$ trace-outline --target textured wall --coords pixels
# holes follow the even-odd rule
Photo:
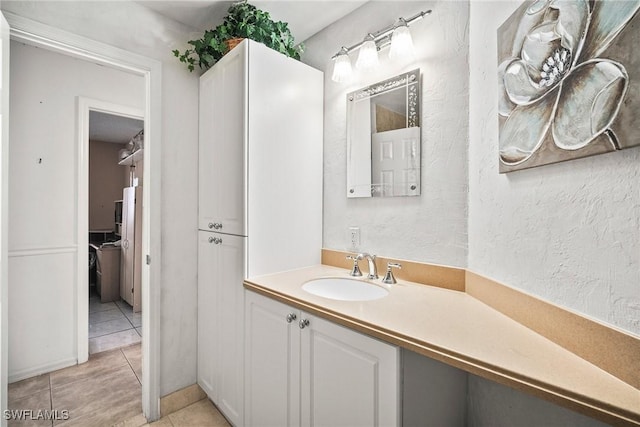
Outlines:
[[[472,270],[560,305],[636,333],[640,333],[640,175],[640,148],[634,148],[614,153],[502,175],[498,175],[498,150],[496,30],[521,2],[489,2],[472,0],[470,11],[470,112],[469,135],[469,241],[468,266]],[[513,425],[512,419],[524,426],[547,425],[601,426],[599,422],[489,381],[469,375],[469,426],[490,426]]]
[[[197,145],[198,75],[190,72],[172,56],[171,50],[184,47],[191,37],[192,29],[162,16],[135,2],[125,1],[99,1],[95,2],[75,1],[12,1],[2,0],[2,9],[104,43],[158,60],[162,62],[162,130],[162,174],[154,177],[155,185],[161,185],[161,211],[162,245],[160,282],[150,286],[161,286],[161,334],[160,387],[162,396],[196,382],[196,345],[197,319],[195,310],[197,298]]]
[[[323,244],[327,248],[348,250],[350,245],[347,235],[348,226],[359,226],[361,230],[361,249],[381,255],[464,267],[466,263],[467,228],[468,52],[468,2],[421,2],[377,1],[368,3],[305,42],[307,48],[302,60],[325,72],[324,183],[324,221]],[[346,93],[418,67],[422,71],[422,196],[416,197],[377,198],[373,199],[346,199]],[[388,49],[380,51],[380,68],[370,75],[356,75],[352,83],[341,84],[331,81],[332,67],[331,57],[344,45],[351,45],[361,40],[369,32],[373,32],[392,24],[399,16],[408,17],[427,9],[433,9],[433,14],[411,26],[416,52],[415,60],[399,64],[388,59]],[[352,55],[353,64],[357,55]]]
[[[472,1],[471,6],[471,67],[469,167],[469,269],[558,304],[640,335],[640,184],[640,148],[636,147],[618,152],[501,175],[498,174],[498,161],[496,49],[496,30],[520,3]]]

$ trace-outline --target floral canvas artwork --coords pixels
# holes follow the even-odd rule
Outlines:
[[[499,157],[501,173],[604,153],[640,145],[640,39],[640,0],[535,0],[526,2],[498,29],[498,69]]]

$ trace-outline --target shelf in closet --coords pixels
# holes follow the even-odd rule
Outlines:
[[[118,162],[119,165],[131,166],[135,164],[137,162],[143,159],[143,155],[144,149],[140,148],[142,149],[137,150],[128,156]]]

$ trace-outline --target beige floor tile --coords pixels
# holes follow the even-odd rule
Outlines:
[[[83,380],[104,374],[128,365],[127,361],[123,354],[120,350],[114,350],[92,355],[91,355],[88,362],[60,370],[51,373],[51,387],[54,389],[58,387],[67,385],[76,381]]]
[[[141,427],[147,425],[148,425],[147,420],[141,412],[140,414],[128,419],[113,425],[113,427]]]
[[[181,389],[161,398],[160,403],[160,412],[161,416],[168,415],[186,407],[203,399],[206,398],[206,393],[196,384]]]
[[[38,419],[39,411],[51,411],[51,405],[50,392],[47,388],[46,390],[37,391],[29,395],[17,398],[10,395],[9,397],[8,408],[11,411],[32,411],[30,412],[22,412],[19,417],[21,418],[26,417],[26,419],[15,420],[13,419],[8,421],[8,427],[17,426],[52,426],[52,420]]]
[[[149,424],[149,426],[158,427],[174,427],[173,423],[170,420],[168,416],[166,416],[154,422]]]
[[[93,354],[141,342],[141,338],[135,330],[136,329],[130,329],[124,331],[89,339],[89,353]]]
[[[230,427],[229,423],[225,419],[208,399],[203,399],[168,416],[174,427],[189,427],[193,426],[202,427]]]
[[[121,350],[128,361],[140,383],[142,380],[142,364],[141,343],[130,346],[121,348]]]
[[[77,426],[90,426],[94,427],[109,426],[128,419],[142,412],[141,397],[141,387],[131,368],[127,364],[109,373],[78,381],[65,386],[57,387],[52,389],[52,404],[54,409],[62,410],[67,409],[70,416],[69,420],[54,424],[66,427]]]
[[[49,374],[45,374],[9,384],[8,391],[9,399],[28,396],[38,391],[45,390],[49,390],[50,386],[49,379]]]

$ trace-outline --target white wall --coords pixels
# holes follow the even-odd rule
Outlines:
[[[303,61],[325,72],[324,181],[324,219],[323,244],[327,249],[348,250],[347,228],[358,225],[361,229],[361,249],[375,254],[462,267],[466,266],[467,228],[467,195],[468,57],[468,4],[464,2],[375,1],[366,4],[341,20],[307,40]],[[417,197],[346,199],[346,93],[417,67],[422,71],[422,195]],[[388,48],[380,52],[381,68],[370,76],[358,75],[350,84],[333,83],[331,57],[344,45],[350,46],[362,40],[367,33],[376,31],[394,23],[397,18],[411,16],[426,9],[434,9],[431,15],[411,26],[416,52],[415,60],[399,64],[388,59]],[[352,55],[353,64],[357,56]]]
[[[638,147],[603,155],[501,175],[498,174],[497,65],[496,30],[515,10],[521,2],[474,1],[470,10],[470,80],[469,201],[469,242],[468,267],[474,271],[560,305],[640,335],[640,151]],[[561,417],[552,406],[535,403],[533,398],[475,377],[469,386],[470,416],[478,422],[472,425],[497,425],[494,420],[511,418],[518,413],[521,420],[530,420],[530,424],[569,425],[599,425],[568,411]]]
[[[82,96],[139,108],[144,107],[144,78],[41,49],[12,42],[11,49],[10,181],[9,198],[9,374],[11,379],[21,378],[73,362],[77,354],[76,296],[76,255],[77,237],[76,198],[77,184],[76,96]]]
[[[409,2],[371,1],[309,40],[303,60],[325,71],[324,247],[336,249],[348,249],[346,227],[358,224],[362,229],[362,249],[383,255],[467,267],[479,273],[637,333],[639,329],[638,268],[639,149],[504,175],[498,175],[497,136],[496,28],[514,11],[517,3],[471,1]],[[416,66],[423,72],[423,194],[418,198],[368,199],[346,199],[346,93]],[[434,14],[410,27],[419,56],[414,63],[398,66],[384,65],[378,74],[345,85],[332,82],[330,58],[343,45],[350,45],[362,39],[367,32],[381,28],[397,19],[431,7]],[[602,425],[594,420],[518,391],[469,375],[467,425],[513,425],[513,420],[531,425],[586,425]]]
[[[161,286],[161,334],[160,387],[162,396],[196,382],[196,361],[197,235],[197,127],[198,81],[196,74],[191,74],[171,55],[171,49],[186,47],[186,41],[192,38],[192,29],[157,14],[137,3],[116,1],[93,2],[73,1],[50,2],[28,1],[15,2],[2,0],[2,9],[98,41],[161,61],[162,69],[162,175],[154,178],[161,187],[162,201],[162,257],[157,262],[161,263],[161,281],[150,286]]]
[[[471,67],[469,169],[469,269],[545,299],[640,335],[640,191],[640,147],[588,158],[501,175],[498,174],[498,154],[496,48],[496,30],[515,10],[520,3],[471,1]]]

